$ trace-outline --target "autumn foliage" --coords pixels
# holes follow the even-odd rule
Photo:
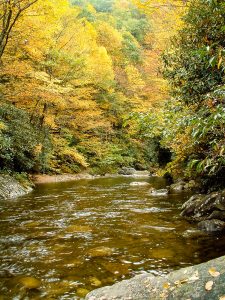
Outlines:
[[[25,1],[1,1],[1,30],[0,46],[2,61],[0,73],[1,93],[2,102],[9,103],[17,109],[25,111],[28,117],[26,122],[43,132],[49,131],[48,139],[51,146],[47,148],[40,142],[39,150],[46,158],[43,166],[37,163],[35,167],[27,167],[28,171],[75,172],[88,167],[97,172],[108,172],[115,171],[123,165],[144,168],[148,165],[145,142],[132,134],[132,126],[124,126],[124,120],[134,112],[144,112],[161,101],[167,93],[165,83],[158,74],[160,46],[155,46],[156,40],[151,17],[147,16],[129,1],[75,1],[60,0],[56,1],[51,0]],[[33,152],[36,148],[38,143],[33,143]],[[3,128],[6,120],[2,119]],[[23,139],[20,143],[27,143]]]

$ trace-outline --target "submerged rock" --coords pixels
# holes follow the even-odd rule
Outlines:
[[[102,283],[97,277],[90,277],[89,280],[91,285],[95,287],[99,287],[103,284]]]
[[[102,257],[111,256],[113,254],[113,250],[114,249],[110,248],[104,246],[100,246],[102,247],[97,247],[89,250],[88,253],[89,256],[94,258],[95,257]]]
[[[120,276],[129,274],[130,273],[129,266],[130,268],[130,263],[126,264],[122,264],[117,262],[113,262],[103,261],[101,264],[104,268],[106,270],[112,274]]]
[[[66,232],[71,233],[83,233],[92,232],[92,228],[90,226],[84,225],[72,225],[68,226],[65,230]]]
[[[86,296],[86,300],[133,300],[151,300],[172,299],[176,300],[185,299],[199,300],[200,299],[208,300],[217,299],[224,299],[225,295],[225,267],[224,269],[225,261],[225,256],[199,265],[181,269],[177,271],[172,272],[164,277],[157,277],[150,274],[144,274],[136,276],[129,280],[125,280],[116,284],[95,290],[91,292]]]
[[[77,295],[82,298],[86,296],[89,292],[90,291],[84,288],[78,288],[76,291]]]
[[[21,285],[26,289],[36,289],[40,287],[41,285],[41,281],[33,277],[20,277],[22,278],[18,278],[20,279],[18,280]]]

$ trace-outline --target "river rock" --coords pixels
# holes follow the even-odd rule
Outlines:
[[[90,291],[84,288],[78,288],[76,291],[77,295],[83,299],[83,297],[85,297],[89,292]]]
[[[191,197],[188,201],[183,204],[182,209],[181,215],[191,221],[199,222],[198,228],[206,232],[210,232],[215,233],[224,231],[225,211],[225,190],[218,192],[214,192],[207,195],[195,195]]]
[[[211,219],[216,219],[220,220],[225,221],[225,211],[213,211],[212,214],[208,217],[209,221]]]
[[[225,231],[225,222],[220,220],[214,219],[210,219],[212,220],[207,220],[199,222],[198,224],[198,228],[203,231],[212,233],[215,232],[221,232]]]
[[[151,185],[147,182],[132,182],[131,181],[130,186],[146,186]]]
[[[173,192],[180,192],[184,190],[185,183],[184,181],[180,181],[176,183],[175,183],[170,186],[170,191]]]
[[[8,175],[1,175],[0,178],[0,199],[16,198],[17,197],[22,196],[32,191],[32,188],[30,187],[25,187],[20,184],[17,180],[12,177]]]
[[[202,299],[207,300],[218,299],[222,300],[225,296],[225,284],[224,286],[225,278],[225,255],[223,257],[195,266],[184,268],[170,273],[164,277],[160,277],[149,274],[144,274],[136,276],[129,280],[125,280],[116,284],[95,290],[90,293],[86,296],[85,300],[154,300],[171,299],[175,300],[186,299],[197,300]]]
[[[152,196],[167,196],[169,192],[168,189],[158,189],[158,190],[153,188],[149,190],[151,191],[150,192]]]
[[[94,258],[95,257],[104,257],[111,256],[113,254],[113,250],[114,249],[103,246],[99,246],[101,247],[97,247],[89,250],[88,253],[89,256]]]
[[[135,175],[133,174],[137,171],[133,168],[127,167],[123,167],[118,173],[122,175]]]
[[[103,284],[102,283],[97,277],[90,277],[89,280],[91,285],[95,287],[99,287]]]
[[[41,285],[41,281],[33,277],[20,277],[22,278],[18,278],[20,279],[18,280],[21,285],[22,283],[22,286],[26,289],[36,289],[40,287]]]
[[[66,232],[71,233],[83,233],[92,232],[92,228],[90,226],[84,225],[72,225],[68,226],[65,230]]]
[[[225,190],[223,190],[223,191],[219,193],[216,199],[215,204],[215,208],[216,208],[222,211],[225,211]]]
[[[129,268],[130,264],[131,263],[126,264],[122,264],[118,262],[115,262],[103,261],[101,264],[104,268],[106,270],[112,274],[120,276],[129,274],[130,272]]]
[[[185,183],[184,188],[184,190],[195,190],[199,189],[200,186],[198,182],[194,180],[190,180],[189,182]]]
[[[191,218],[191,219],[200,221],[204,218],[210,215],[216,207],[215,208],[215,203],[217,200],[218,194],[217,192],[209,195],[203,196],[205,195],[195,195],[190,198],[182,207],[182,216]]]

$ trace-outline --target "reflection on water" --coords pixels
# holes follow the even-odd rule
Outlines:
[[[136,179],[122,177],[118,178],[101,178],[93,180],[82,180],[74,182],[41,185],[30,195],[13,200],[0,201],[1,228],[0,235],[0,299],[80,299],[90,290],[145,272],[161,275],[178,268],[199,263],[220,255],[225,254],[225,240],[197,233],[195,228],[179,217],[179,208],[189,195],[185,194],[173,194],[166,197],[154,197],[149,194],[149,185],[129,185],[134,181],[147,181],[157,188],[163,188],[166,184],[160,179],[154,178]]]

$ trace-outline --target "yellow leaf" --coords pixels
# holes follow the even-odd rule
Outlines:
[[[213,281],[208,281],[205,285],[205,289],[208,291],[212,290],[213,284],[214,284]]]
[[[222,63],[223,59],[221,56],[218,62],[217,68],[219,69]]]
[[[218,277],[220,274],[218,271],[217,272],[215,268],[210,268],[208,271],[210,275],[214,277]]]
[[[225,295],[224,295],[220,297],[219,300],[225,300]]]
[[[165,289],[169,289],[170,287],[170,283],[164,283],[163,288]]]

